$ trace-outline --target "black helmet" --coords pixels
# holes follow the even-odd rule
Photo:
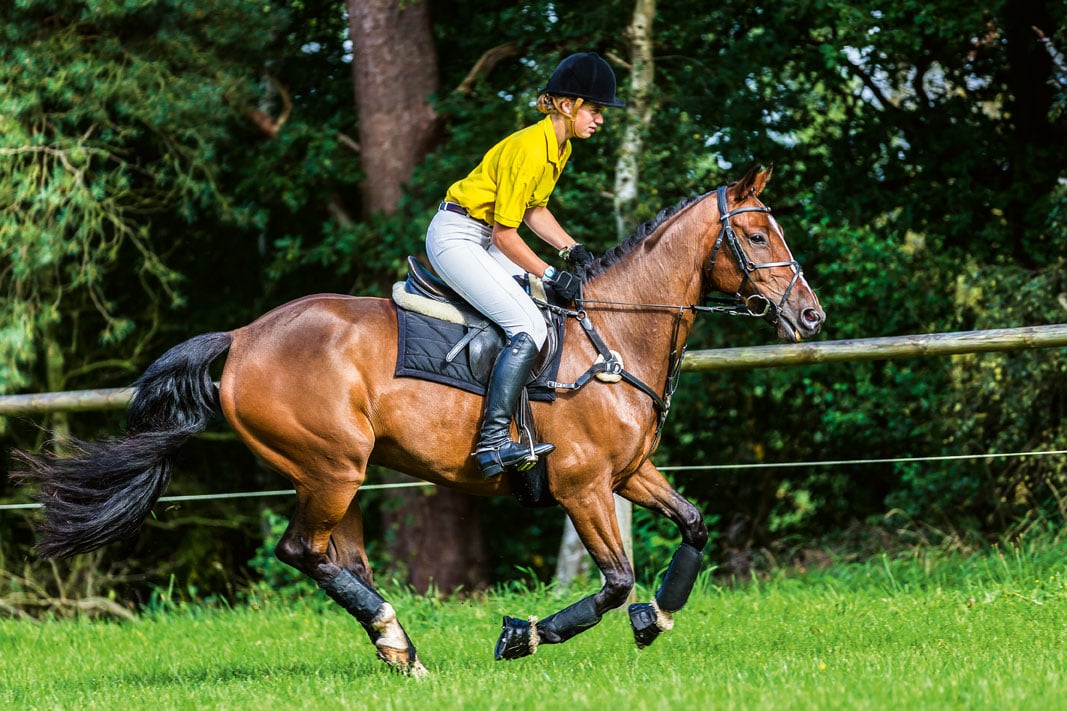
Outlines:
[[[554,71],[545,87],[538,92],[559,96],[579,98],[608,107],[625,107],[624,103],[615,98],[616,82],[614,72],[606,61],[594,52],[574,54],[564,59]]]

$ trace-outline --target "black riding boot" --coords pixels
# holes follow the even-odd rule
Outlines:
[[[511,440],[510,428],[513,414],[520,395],[538,354],[538,349],[527,333],[520,333],[506,346],[497,359],[490,377],[479,441],[474,454],[484,477],[488,479],[501,473],[504,469],[516,466],[521,472],[536,464],[538,457],[549,453],[556,448],[551,444],[535,444],[532,448]]]

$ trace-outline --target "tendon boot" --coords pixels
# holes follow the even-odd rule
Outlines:
[[[479,440],[474,455],[485,479],[499,475],[504,469],[515,467],[521,472],[533,467],[539,457],[554,451],[555,445],[545,443],[526,446],[512,440],[510,431],[513,412],[538,354],[538,349],[529,335],[524,332],[516,335],[498,357],[490,377]]]

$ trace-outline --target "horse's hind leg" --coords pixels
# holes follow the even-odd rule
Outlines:
[[[355,496],[358,484],[322,486],[309,489],[302,486],[297,488],[297,506],[287,529],[276,549],[277,558],[311,577],[336,602],[352,615],[361,624],[376,647],[379,658],[401,671],[418,676],[425,674],[426,670],[418,659],[416,650],[398,620],[394,608],[373,588],[362,542],[362,522]]]
[[[633,604],[628,608],[637,646],[641,648],[650,645],[661,632],[673,627],[673,614],[682,608],[687,601],[702,564],[704,547],[708,536],[701,512],[672,487],[654,465],[647,461],[618,491],[620,495],[634,503],[667,516],[678,525],[684,541],[676,551],[652,602]]]

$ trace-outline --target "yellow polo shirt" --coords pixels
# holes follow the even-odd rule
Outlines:
[[[543,120],[509,135],[490,149],[479,164],[464,178],[453,184],[447,192],[446,200],[463,206],[472,217],[492,225],[495,221],[507,227],[519,227],[528,208],[547,205],[549,197],[571,154],[570,140],[565,143],[561,156],[551,118],[546,116]]]

